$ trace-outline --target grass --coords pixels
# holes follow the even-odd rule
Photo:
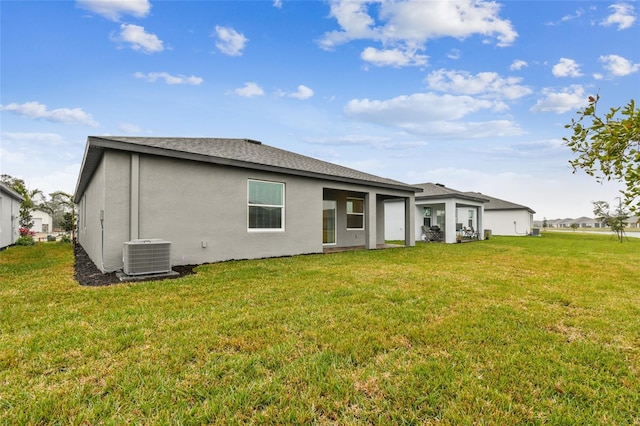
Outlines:
[[[221,263],[198,267],[198,274],[174,280],[91,288],[78,286],[74,280],[72,247],[50,243],[34,247],[15,247],[0,253],[0,424],[247,424],[640,424],[640,240],[630,239],[621,245],[609,236],[551,233],[539,238],[499,237],[469,245],[418,244],[415,248],[352,252]]]

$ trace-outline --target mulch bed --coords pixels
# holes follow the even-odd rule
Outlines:
[[[80,285],[87,286],[105,286],[123,282],[117,277],[115,272],[111,273],[102,273],[89,257],[81,245],[76,243],[74,247],[75,260],[74,265],[74,277]],[[181,265],[177,266],[173,266],[172,270],[179,273],[179,276],[169,277],[157,277],[146,279],[142,278],[135,281],[135,282],[159,280],[174,278],[179,278],[186,275],[194,274],[194,268],[198,265]]]

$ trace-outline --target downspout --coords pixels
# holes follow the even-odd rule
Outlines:
[[[132,153],[131,156],[130,203],[130,240],[139,239],[139,213],[140,195],[139,191],[140,179],[140,159],[138,153]]]

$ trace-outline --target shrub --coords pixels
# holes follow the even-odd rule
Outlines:
[[[71,239],[68,234],[63,234],[60,238],[58,242],[59,244],[70,243],[71,243]]]
[[[35,243],[33,236],[29,235],[25,235],[18,238],[17,242],[16,240],[16,245],[25,246],[34,245]]]

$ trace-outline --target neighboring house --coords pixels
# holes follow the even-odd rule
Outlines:
[[[32,213],[32,217],[34,224],[31,230],[37,233],[43,233],[47,234],[53,232],[53,220],[52,216],[48,213],[41,210],[33,210]]]
[[[570,228],[573,223],[577,224],[579,228],[609,228],[609,226],[592,218],[584,217],[580,217],[575,219],[571,218],[548,220],[546,225],[550,228]],[[626,223],[628,223],[627,228],[640,228],[640,218],[637,216],[630,216]],[[542,226],[542,222],[536,221],[536,226]]]
[[[580,228],[597,228],[604,227],[603,224],[594,219],[586,217],[581,217],[577,218],[571,218],[548,220],[547,222],[548,228],[571,228],[572,225],[575,224]]]
[[[587,217],[581,217],[574,219],[572,223],[577,224],[579,228],[593,228],[600,224],[594,219]]]
[[[122,268],[124,242],[138,239],[158,239],[171,241],[171,260],[173,265],[198,264],[235,259],[261,258],[323,252],[333,248],[354,247],[373,249],[385,244],[384,200],[394,199],[408,207],[403,223],[414,223],[414,195],[419,188],[269,146],[256,141],[243,139],[114,137],[97,137],[89,136],[74,197],[78,213],[78,240],[95,264],[104,272]],[[407,247],[415,245],[414,232],[406,232],[402,239]]]
[[[427,228],[436,227],[440,228],[441,240],[447,243],[455,243],[457,236],[463,228],[472,228],[477,234],[479,239],[483,239],[484,221],[484,203],[488,201],[483,195],[466,193],[449,188],[437,183],[425,183],[414,185],[424,191],[415,195],[415,210],[412,214],[415,218],[412,231],[414,238],[423,239],[423,226]],[[386,239],[391,240],[401,239],[406,230],[403,219],[406,215],[404,204],[397,200],[390,200],[385,203],[385,217]]]
[[[20,205],[24,198],[18,193],[8,186],[0,182],[0,250],[15,243],[19,237],[19,217]]]
[[[467,192],[467,194],[476,196],[487,200],[484,204],[484,228],[491,231],[492,235],[510,236],[525,235],[531,235],[534,227],[533,216],[536,212],[528,207],[503,200],[483,194],[475,192]]]

